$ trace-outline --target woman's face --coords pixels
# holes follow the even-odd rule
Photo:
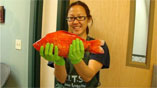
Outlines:
[[[74,5],[76,6],[72,6],[69,10],[68,13],[68,17],[80,17],[84,16],[86,18],[84,20],[80,20],[80,21],[77,19],[82,19],[84,18],[80,18],[76,19],[76,18],[72,21],[68,21],[68,25],[70,30],[71,30],[71,32],[80,36],[86,35],[86,30],[89,20],[88,22],[89,18],[88,20],[87,15],[84,8],[83,7],[79,5]]]

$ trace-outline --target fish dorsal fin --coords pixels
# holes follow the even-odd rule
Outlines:
[[[78,38],[83,41],[86,41],[84,39],[77,35],[69,32],[68,31],[60,30],[56,32],[61,33],[62,33],[72,36],[76,38]]]
[[[71,33],[67,31],[61,30],[60,30],[56,32],[64,33],[72,35],[76,35],[77,36],[76,34]]]

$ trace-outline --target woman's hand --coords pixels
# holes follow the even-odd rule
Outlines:
[[[55,45],[47,43],[45,47],[45,51],[43,46],[40,47],[40,55],[47,60],[51,62],[53,62],[57,65],[65,65],[65,62],[63,57],[58,56],[58,48],[56,45],[54,49],[54,55],[53,52],[53,46]]]
[[[75,40],[74,39],[71,45],[70,45],[68,58],[69,58],[72,64],[76,64],[80,62],[84,57],[84,46],[82,41],[78,39]]]

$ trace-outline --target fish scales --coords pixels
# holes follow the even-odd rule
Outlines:
[[[59,50],[59,56],[62,56],[66,58],[68,56],[70,44],[72,44],[72,41],[76,39],[77,38],[83,41],[84,46],[85,50],[87,50],[92,53],[97,54],[103,54],[104,52],[104,51],[101,46],[101,44],[102,46],[104,42],[103,42],[99,40],[95,40],[87,41],[80,37],[75,34],[64,31],[60,30],[62,31],[60,31],[49,33],[44,37],[33,44],[33,47],[38,51],[40,51],[40,47],[43,46],[45,47],[46,43],[53,43],[55,47],[56,46],[57,46]]]

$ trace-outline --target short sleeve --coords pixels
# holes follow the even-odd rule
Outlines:
[[[93,59],[103,64],[102,70],[104,68],[109,68],[110,62],[110,56],[108,47],[106,43],[102,46],[102,47],[104,51],[104,54],[92,54],[91,52],[90,57],[90,59]]]
[[[54,67],[54,63],[52,62],[48,62],[48,66],[52,67],[53,69]]]

